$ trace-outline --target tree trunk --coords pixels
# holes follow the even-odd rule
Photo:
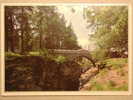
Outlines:
[[[42,49],[42,33],[40,33],[40,49]]]
[[[10,15],[11,21],[11,33],[12,31],[11,35],[12,33],[11,38],[11,51],[14,52],[15,50],[14,46],[15,48],[14,43],[14,33],[13,20],[12,15]]]
[[[22,8],[21,10],[22,14],[21,18],[22,17],[21,30],[21,54],[25,53],[24,52],[24,26],[22,25],[24,25],[23,21],[24,23],[23,19],[24,17],[23,12],[24,14],[24,9]]]

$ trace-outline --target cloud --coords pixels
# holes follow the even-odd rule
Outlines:
[[[65,19],[67,22],[67,24],[71,22],[72,24],[73,29],[75,33],[77,36],[79,45],[83,46],[81,47],[86,49],[87,46],[88,48],[88,40],[89,36],[88,38],[89,30],[85,27],[87,26],[87,22],[84,20],[83,15],[83,9],[87,6],[79,5],[74,6],[70,5],[71,6],[67,5],[68,6],[64,5],[60,6],[62,5],[58,6],[57,5],[58,11],[58,12],[63,14],[65,18]],[[72,12],[72,10],[73,9],[76,11]]]

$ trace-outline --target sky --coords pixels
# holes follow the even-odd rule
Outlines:
[[[57,6],[58,10],[58,12],[64,15],[65,19],[67,22],[67,24],[71,24],[70,23],[72,24],[72,29],[73,27],[74,33],[75,33],[77,37],[78,43],[82,48],[87,49],[88,49],[89,38],[88,34],[92,34],[88,31],[90,30],[85,27],[87,27],[87,23],[83,17],[83,8],[87,7],[85,6],[70,6],[66,5],[68,6],[64,5],[63,6],[59,5],[61,6]],[[72,7],[75,11],[76,12],[72,12]]]

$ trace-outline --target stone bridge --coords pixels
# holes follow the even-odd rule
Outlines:
[[[88,69],[83,72],[82,70],[83,68],[76,62],[72,60],[73,61],[67,61],[59,64],[55,61],[51,59],[44,59],[44,57],[40,56],[9,56],[8,59],[5,59],[5,76],[6,84],[5,82],[6,87],[6,91],[50,91],[76,91],[83,88],[84,84],[86,84],[90,79],[92,77],[98,72],[98,68],[97,67],[91,67],[88,71]],[[49,53],[51,53],[54,55],[61,55],[68,56],[68,58],[73,59],[80,57],[84,57],[91,61],[93,65],[94,66],[95,66],[95,63],[91,56],[87,50],[79,49],[81,50],[49,50]]]
[[[88,50],[81,49],[75,50],[71,50],[57,49],[49,49],[49,53],[50,53],[54,55],[60,55],[64,56],[69,57],[70,61],[71,60],[79,58],[86,58],[90,61],[91,61],[94,67],[96,66],[95,63],[95,62],[92,58],[92,57],[89,52]]]

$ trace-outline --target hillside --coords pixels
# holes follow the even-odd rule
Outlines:
[[[127,91],[128,89],[128,68],[127,59],[125,58],[111,58],[113,59],[108,59],[104,61],[105,65],[105,67],[99,71],[99,73],[93,77],[85,84],[84,85],[80,90],[85,91]],[[88,72],[84,73],[85,74],[81,76],[83,76]]]

